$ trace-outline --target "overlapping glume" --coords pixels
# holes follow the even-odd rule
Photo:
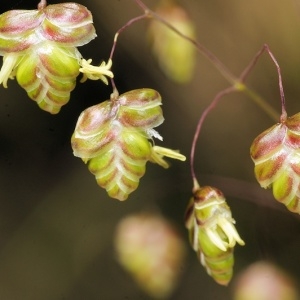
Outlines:
[[[259,135],[253,142],[250,149],[250,153],[255,165],[255,174],[256,178],[262,187],[265,188],[271,187],[272,188],[275,199],[282,203],[291,211],[296,213],[300,213],[300,128],[300,113],[298,113],[293,116],[288,118],[284,122],[276,124]]]
[[[222,285],[227,285],[230,281],[233,275],[233,268],[234,262],[233,249],[237,241],[241,245],[245,244],[238,234],[234,226],[235,221],[232,219],[231,212],[221,191],[215,188],[209,186],[205,186],[196,190],[188,205],[185,216],[185,224],[189,232],[189,237],[191,245],[198,256],[202,265],[206,268],[207,273],[218,283]]]
[[[100,104],[95,105],[83,111],[79,117],[71,142],[75,156],[82,158],[83,161],[87,163],[89,169],[95,176],[98,184],[106,190],[110,197],[120,200],[126,200],[129,194],[135,190],[138,186],[140,178],[144,175],[147,162],[151,155],[151,150],[152,146],[148,139],[155,135],[153,128],[161,124],[164,120],[161,108],[161,99],[160,95],[157,91],[150,89],[138,89],[122,94],[116,99],[108,100]]]
[[[40,108],[53,114],[58,113],[63,105],[64,105],[70,100],[70,92],[74,89],[76,82],[76,78],[79,74],[80,62],[81,55],[76,47],[86,44],[96,36],[91,13],[87,8],[79,4],[73,3],[63,3],[59,4],[49,5],[42,9],[32,10],[12,10],[5,13],[0,16],[0,55],[4,56],[4,64],[2,73],[9,72],[1,78],[5,87],[7,79],[16,76],[17,81],[26,91],[31,99],[37,102]]]

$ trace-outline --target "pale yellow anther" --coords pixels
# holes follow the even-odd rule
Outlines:
[[[233,248],[235,246],[236,242],[241,245],[245,245],[245,243],[241,238],[238,233],[234,225],[234,220],[232,219],[230,223],[230,221],[226,219],[222,219],[218,224],[222,229],[226,235],[228,239],[228,243],[229,247]]]
[[[106,84],[108,84],[108,80],[107,80],[106,76],[112,78],[114,77],[113,72],[110,70],[112,66],[112,61],[110,58],[107,63],[107,64],[103,61],[99,66],[95,66],[91,65],[92,59],[87,60],[83,59],[81,61],[81,68],[78,70],[83,73],[83,76],[80,82],[84,82],[88,79],[95,80],[101,80]]]
[[[220,216],[212,225],[206,228],[205,229],[206,234],[213,244],[223,251],[227,251],[228,248],[233,248],[236,244],[237,243],[241,245],[245,245],[245,243],[241,238],[238,233],[234,225],[235,221],[232,218],[230,219]],[[221,229],[227,238],[225,240],[223,235],[223,233],[221,237],[219,230],[220,229]]]
[[[3,64],[0,71],[0,86],[2,83],[4,87],[7,88],[7,82],[9,78],[12,79],[14,79],[14,69],[17,64],[20,55],[15,53],[10,53],[3,56]]]
[[[228,248],[228,243],[225,242],[216,231],[210,228],[207,228],[205,231],[208,237],[213,244],[221,250],[225,252]]]
[[[175,159],[183,161],[187,160],[186,159],[186,157],[184,155],[180,154],[178,150],[173,150],[171,149],[158,146],[153,146],[152,149],[150,160],[151,161],[158,164],[163,167],[168,169],[169,165],[164,159],[164,156]]]

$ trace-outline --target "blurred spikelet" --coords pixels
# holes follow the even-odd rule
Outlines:
[[[194,73],[196,50],[195,46],[181,37],[179,35],[163,24],[154,19],[152,20],[148,29],[148,33],[154,54],[158,62],[160,67],[167,77],[177,83],[182,84],[190,81]],[[192,39],[195,39],[195,26],[184,9],[173,2],[175,1],[165,0],[156,8],[155,12],[179,31],[186,36]]]
[[[234,295],[233,300],[296,300],[300,299],[296,284],[292,278],[282,270],[277,267],[269,262],[261,261],[262,262],[257,262],[251,265],[238,276],[234,286]]]
[[[173,291],[176,286],[184,260],[185,254],[185,249],[184,244],[173,226],[160,216],[147,214],[138,214],[136,215],[128,216],[119,223],[115,238],[115,246],[118,260],[123,267],[130,273],[140,287],[153,298],[158,299],[166,299]]]

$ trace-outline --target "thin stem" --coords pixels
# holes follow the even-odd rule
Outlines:
[[[278,113],[259,96],[253,91],[251,90],[243,84],[245,82],[246,78],[250,73],[256,64],[258,60],[266,50],[276,67],[278,73],[279,87],[281,99],[282,112],[280,117],[280,121],[283,122],[285,121],[287,117],[287,113],[285,107],[285,98],[283,88],[281,72],[280,67],[272,52],[267,44],[265,44],[258,52],[253,59],[241,74],[240,79],[241,86],[240,90],[244,89],[245,93],[249,95],[254,101],[257,104],[273,118],[277,121],[279,117],[278,118]]]
[[[47,6],[47,1],[45,0],[41,0],[38,5],[38,10],[42,10],[43,9]]]
[[[149,16],[145,13],[146,14],[141,15],[130,20],[117,31],[114,37],[114,41],[113,44],[109,58],[112,60],[114,54],[118,39],[119,35],[126,29],[134,23],[139,21],[148,17]]]
[[[239,76],[241,82],[245,82],[246,79],[252,70],[255,66],[257,64],[258,60],[264,52],[265,50],[265,46],[263,46],[257,53],[254,57],[250,62],[248,65],[241,74],[240,77]]]
[[[282,80],[281,72],[280,67],[278,63],[270,49],[268,45],[265,45],[265,48],[268,53],[269,54],[277,69],[278,74],[279,86],[280,93],[281,99],[282,111],[280,119],[281,122],[285,122],[287,118],[287,114],[285,106],[285,99],[283,87]]]
[[[114,37],[114,39],[112,47],[109,58],[111,60],[113,60],[113,56],[115,51],[119,35],[126,29],[134,23],[146,18],[147,17],[146,13],[142,15],[134,18],[130,20],[117,31]],[[114,96],[112,97],[118,98],[115,96],[119,94],[114,80],[112,77],[110,80],[112,85],[113,91],[112,95]]]
[[[111,94],[111,98],[117,99],[119,95],[119,93],[116,87],[116,86],[115,82],[113,78],[110,78],[111,83],[113,91],[112,96]]]
[[[234,85],[229,87],[219,92],[213,100],[209,105],[203,112],[198,122],[195,132],[192,144],[190,156],[190,160],[191,174],[193,182],[195,188],[197,184],[199,185],[197,181],[195,172],[194,168],[195,150],[198,139],[203,123],[207,116],[216,106],[222,98],[226,95],[235,91],[237,91]]]
[[[138,0],[134,0],[137,4],[137,5],[141,7],[142,10],[146,13],[150,10],[148,8],[142,1]]]

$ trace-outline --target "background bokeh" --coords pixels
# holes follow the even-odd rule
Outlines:
[[[58,115],[53,116],[41,110],[14,81],[8,81],[9,89],[0,88],[0,299],[11,300],[151,299],[142,292],[116,262],[113,246],[115,228],[119,220],[131,213],[143,211],[158,211],[175,224],[188,246],[187,235],[183,222],[183,215],[191,192],[192,184],[188,163],[172,162],[172,168],[165,170],[156,165],[149,165],[137,191],[124,203],[108,198],[105,191],[100,189],[82,161],[72,155],[70,139],[80,112],[87,107],[109,98],[112,89],[99,82],[89,82],[77,85],[69,102]],[[253,262],[264,259],[271,261],[290,274],[296,283],[300,283],[299,257],[300,245],[300,219],[275,202],[270,192],[260,189],[253,176],[253,165],[249,155],[249,148],[253,139],[262,131],[275,123],[248,98],[241,93],[227,96],[205,121],[196,152],[196,169],[199,181],[222,189],[231,207],[240,234],[246,243],[245,247],[235,247],[235,277]],[[184,6],[196,24],[198,40],[214,53],[237,76],[265,42],[269,45],[281,67],[289,116],[300,111],[300,0],[209,1],[201,0],[186,0],[177,2]],[[189,84],[182,86],[170,82],[161,72],[152,56],[145,32],[148,21],[142,21],[129,28],[120,36],[114,59],[113,69],[116,83],[120,93],[137,88],[150,87],[158,90],[162,94],[165,123],[157,129],[164,138],[163,146],[181,150],[188,157],[196,123],[201,113],[218,91],[226,87],[227,83],[209,62],[199,54],[194,78]],[[79,50],[85,58],[92,58],[95,64],[108,58],[115,32],[131,18],[142,13],[133,0],[118,0],[102,1],[78,0],[92,11],[98,38]],[[178,287],[170,299],[232,299],[232,285],[226,288],[217,285],[204,271],[191,249],[189,253]],[[280,101],[277,72],[269,57],[265,53],[246,82],[268,102],[280,111]],[[10,9],[34,9],[38,1],[13,0],[0,2],[1,13]],[[158,2],[147,0],[146,4],[152,7]],[[49,5],[61,2],[48,0]]]

